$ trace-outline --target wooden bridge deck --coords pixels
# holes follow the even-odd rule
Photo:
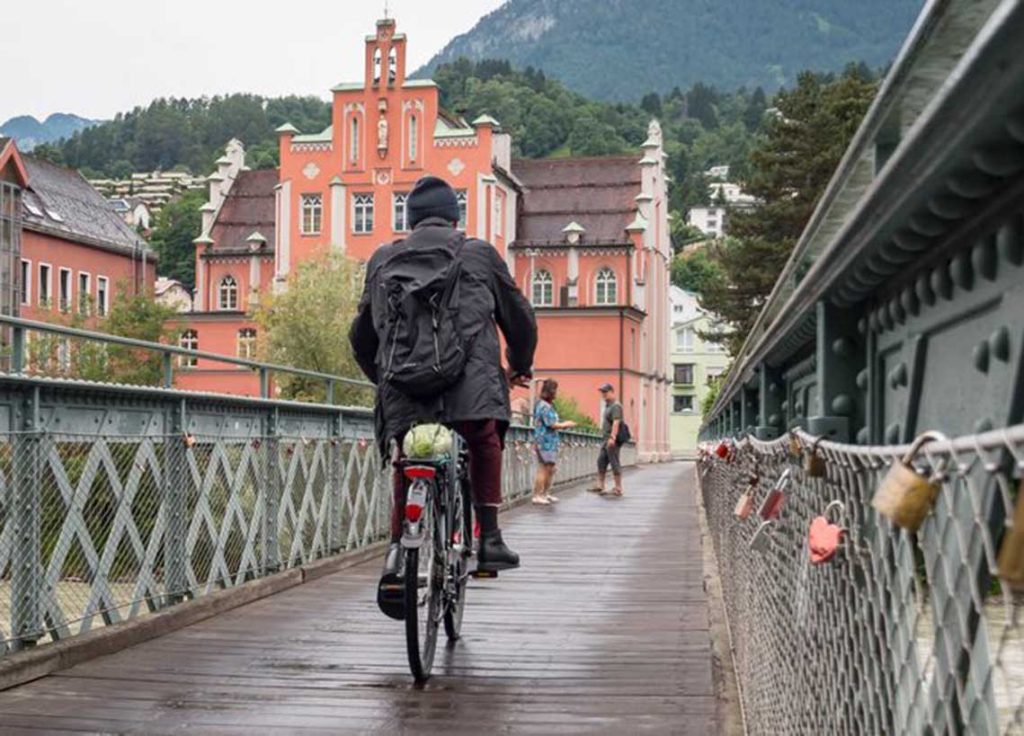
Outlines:
[[[462,640],[451,650],[439,649],[434,676],[424,689],[415,689],[407,672],[402,625],[380,615],[372,598],[379,563],[375,561],[301,586],[111,656],[100,658],[0,695],[0,732],[224,733],[638,733],[713,734],[716,706],[692,465],[674,464],[643,468],[627,475],[627,498],[612,499],[572,490],[556,508],[521,507],[503,517],[507,538],[523,555],[524,568],[471,586]]]

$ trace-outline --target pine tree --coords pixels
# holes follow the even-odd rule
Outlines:
[[[730,212],[727,240],[713,245],[711,255],[722,267],[723,277],[710,283],[702,293],[701,305],[720,316],[728,328],[723,337],[731,353],[736,354],[746,337],[875,94],[875,81],[853,66],[837,79],[810,73],[801,74],[796,87],[777,95],[763,138],[750,157],[751,175],[744,188],[760,200],[756,209]]]

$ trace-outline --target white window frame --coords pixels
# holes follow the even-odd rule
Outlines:
[[[190,350],[199,350],[199,338],[198,331],[194,329],[189,329],[183,332],[179,340],[179,347]],[[193,368],[197,366],[198,360],[195,356],[183,355],[179,355],[178,360],[179,367],[186,368]]]
[[[676,346],[677,352],[687,353],[691,353],[695,351],[696,331],[689,327],[684,327],[677,331],[677,342]],[[688,335],[689,340],[685,339]]]
[[[618,302],[618,282],[616,273],[612,268],[605,266],[599,269],[595,276],[595,304],[603,306],[616,305]]]
[[[406,232],[409,230],[408,223],[408,210],[407,205],[408,193],[406,192],[392,194],[392,227],[395,232]],[[399,218],[399,207],[401,212],[401,218]]]
[[[531,298],[533,306],[538,307],[549,307],[554,306],[554,278],[550,271],[546,269],[539,269],[533,273],[531,280]]]
[[[672,413],[677,414],[693,414],[696,410],[696,397],[692,394],[674,394],[672,398],[673,404],[672,409]],[[675,402],[677,398],[689,398],[691,406],[688,408],[676,409]]]
[[[91,295],[91,275],[89,272],[79,271],[77,282],[77,298],[76,302],[79,314],[88,316],[91,312],[90,306],[88,300]],[[84,276],[85,293],[83,296],[82,292],[83,278]]]
[[[44,262],[38,262],[37,267],[39,271],[37,282],[37,287],[38,306],[46,308],[52,308],[52,297],[53,287],[52,283],[53,269],[52,264]],[[44,280],[42,272],[44,267],[46,270],[46,277]],[[45,282],[46,286],[44,295],[41,286]]]
[[[237,311],[239,307],[238,286],[238,281],[232,274],[227,274],[221,278],[218,284],[218,294],[217,303],[219,311]],[[229,296],[233,304],[228,306],[228,301],[224,296]]]
[[[465,230],[468,222],[468,191],[464,189],[455,190],[458,204],[460,218],[457,224],[457,228],[461,230]]]
[[[321,233],[323,222],[323,195],[319,193],[309,193],[300,195],[300,230],[303,235],[317,235]]]
[[[96,314],[101,317],[105,317],[109,315],[110,293],[110,282],[108,277],[98,274],[97,279],[96,306]]]
[[[256,356],[256,346],[257,332],[255,328],[242,328],[237,331],[236,339],[237,355],[240,358],[254,360]]]
[[[32,306],[32,287],[33,265],[32,260],[23,258],[20,261],[20,269],[19,276],[21,283],[20,305],[28,307]]]
[[[355,234],[369,234],[373,232],[374,220],[374,194],[372,193],[353,193],[352,198],[352,232]]]
[[[58,271],[58,297],[57,301],[58,311],[65,313],[70,313],[74,300],[72,270],[68,268],[60,267]],[[65,273],[67,276],[67,290],[66,299],[62,291]]]

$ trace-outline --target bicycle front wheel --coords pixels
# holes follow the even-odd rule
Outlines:
[[[405,618],[408,659],[412,676],[420,683],[429,678],[433,662],[443,601],[444,569],[443,555],[439,554],[438,520],[435,511],[435,504],[432,500],[424,509],[421,521],[422,545],[418,548],[405,549]]]

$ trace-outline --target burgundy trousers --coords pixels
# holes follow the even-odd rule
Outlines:
[[[494,420],[477,420],[453,423],[452,428],[466,441],[469,457],[469,474],[474,505],[499,507],[501,503],[502,442],[498,429],[498,422]],[[396,465],[393,474],[393,505],[391,521],[391,537],[394,542],[401,537],[406,495],[406,486],[400,470]],[[395,461],[401,459],[401,441],[399,441]]]

